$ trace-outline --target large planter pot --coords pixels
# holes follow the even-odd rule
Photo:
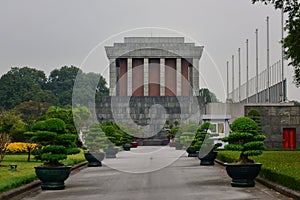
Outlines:
[[[119,150],[116,148],[111,147],[104,149],[105,155],[106,153],[106,158],[116,158],[116,154],[117,154]]]
[[[71,166],[51,167],[37,166],[36,168],[35,166],[35,171],[38,178],[42,181],[41,188],[44,190],[60,190],[65,188],[65,186],[64,181],[68,178],[72,168]]]
[[[105,155],[106,154],[102,152],[98,152],[96,153],[84,153],[85,158],[88,162],[88,167],[97,167],[102,166],[101,160],[102,161],[104,159]]]
[[[214,165],[214,160],[216,159],[218,152],[210,151],[212,152],[210,152],[206,155],[203,157],[198,156],[200,157],[198,157],[200,160],[200,165],[205,166],[209,166]]]
[[[232,179],[231,185],[234,187],[254,187],[255,185],[254,179],[257,177],[260,171],[262,163],[244,164],[227,164],[227,163],[225,164],[227,173]]]
[[[130,151],[131,147],[131,144],[127,143],[123,145],[123,150],[126,151]]]
[[[137,148],[138,146],[138,142],[131,142],[131,148]]]
[[[178,150],[182,150],[183,146],[181,143],[177,142],[175,142],[175,149]]]
[[[198,157],[197,151],[198,151],[195,147],[191,146],[193,147],[188,147],[186,150],[188,154],[188,157]]]

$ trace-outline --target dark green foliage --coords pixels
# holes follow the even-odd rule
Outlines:
[[[241,117],[236,119],[235,119],[231,125],[230,126],[231,130],[234,132],[252,132],[257,133],[257,123],[253,120],[247,117]]]
[[[258,132],[257,123],[253,120],[251,118],[245,117],[241,117],[234,120],[230,127],[233,132],[230,133],[229,136],[223,138],[222,141],[227,142],[229,142],[229,144],[225,146],[225,150],[241,151],[239,162],[244,163],[251,163],[254,162],[247,157],[249,156],[257,156],[262,154],[262,150],[264,150],[264,145],[263,141],[266,137],[262,135]]]
[[[0,99],[1,99],[0,103],[0,107],[7,109],[11,109],[23,102],[31,100],[41,102],[57,103],[57,99],[52,92],[43,89],[47,80],[44,72],[39,70],[27,67],[20,68],[14,67],[0,78]]]
[[[66,133],[66,125],[64,121],[60,119],[56,118],[50,118],[44,121],[45,125],[45,130],[55,132],[58,134]]]
[[[213,136],[208,131],[210,127],[210,122],[204,122],[201,126],[197,131],[196,136],[195,134],[194,144],[195,148],[199,149],[202,148],[206,149],[208,151],[212,151],[216,149],[222,145],[223,144],[219,143],[214,144],[214,140],[211,137]]]
[[[96,152],[103,151],[103,149],[108,147],[108,140],[104,132],[102,131],[100,123],[94,123],[90,125],[89,130],[84,133],[85,146],[86,146],[89,151],[94,153]]]
[[[205,88],[201,88],[199,91],[199,95],[202,96],[206,97],[205,98],[205,100],[207,103],[214,102],[219,102],[219,101],[216,96],[213,92],[209,91],[209,89]]]
[[[137,134],[136,133],[132,133],[131,130],[136,131],[131,128],[133,127],[126,127],[125,125],[121,125],[120,127],[116,124],[112,122],[107,122],[101,126],[102,129],[109,140],[109,142],[110,142],[117,146],[121,146],[125,144],[126,143],[130,143],[133,141],[134,137],[133,135]]]
[[[56,137],[57,137],[57,133],[53,132],[45,131],[37,131],[35,132],[34,133],[34,134],[31,139],[34,143],[35,142],[39,143],[44,146],[50,144],[54,144]]]
[[[66,125],[63,120],[56,118],[50,118],[46,120],[38,122],[34,125],[34,131],[33,135],[31,139],[32,141],[41,144],[40,148],[33,151],[32,152],[36,159],[39,159],[45,161],[45,165],[53,166],[62,165],[59,161],[67,158],[67,155],[71,154],[75,154],[81,152],[76,147],[76,143],[77,135],[67,133],[66,129]]]

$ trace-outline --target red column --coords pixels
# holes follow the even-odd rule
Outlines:
[[[160,96],[160,63],[160,59],[149,58],[149,83],[148,96]]]
[[[128,72],[127,63],[127,59],[119,59],[120,73],[119,86],[120,92],[120,96],[127,96],[127,70]]]
[[[133,92],[132,96],[144,96],[144,69],[143,65],[144,60],[139,58],[133,58],[132,61],[132,92]]]
[[[176,96],[176,59],[174,58],[166,58],[165,61],[165,96]]]

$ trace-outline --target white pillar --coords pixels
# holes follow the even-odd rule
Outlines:
[[[144,58],[144,96],[148,96],[148,86],[149,70],[149,60],[148,58]]]
[[[182,92],[181,94],[181,75],[182,77],[181,72],[181,58],[177,58],[176,61],[176,74],[177,78],[176,76],[177,82],[177,92],[176,90],[177,96],[181,96]]]
[[[116,96],[116,83],[117,79],[116,68],[116,60],[114,59],[110,59],[110,73],[109,71],[110,75],[110,96]]]
[[[160,96],[165,96],[165,58],[160,58]]]
[[[128,58],[127,61],[127,88],[128,86],[127,91],[127,96],[132,96],[132,58]]]
[[[199,59],[194,58],[193,61],[192,75],[193,79],[192,78],[193,84],[192,83],[193,88],[193,94],[194,96],[197,95],[195,96],[199,95]]]

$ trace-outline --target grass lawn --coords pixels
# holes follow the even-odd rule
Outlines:
[[[300,191],[300,151],[265,151],[262,155],[255,157],[250,157],[255,161],[263,164],[261,169],[260,176],[272,181],[288,187],[292,189]],[[239,152],[227,151],[219,151],[218,155],[218,159],[228,163],[233,162],[239,158]]]
[[[36,175],[35,174],[34,167],[42,164],[42,162],[38,161],[36,161],[32,158],[30,162],[27,162],[27,154],[7,154],[4,159],[5,160],[1,162],[0,171],[0,193],[19,186],[30,182],[37,179]],[[82,151],[80,154],[72,155],[68,156],[68,159],[63,161],[64,164],[69,165],[74,165],[81,162],[85,161],[85,160],[84,156]],[[10,171],[9,168],[10,170],[9,163],[13,163],[17,164],[17,171]]]

